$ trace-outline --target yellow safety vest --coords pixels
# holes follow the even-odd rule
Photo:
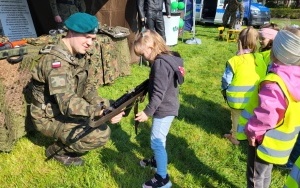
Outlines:
[[[262,144],[257,147],[257,156],[261,159],[267,162],[274,164],[286,164],[296,141],[300,128],[300,120],[299,116],[300,108],[300,102],[294,101],[292,97],[289,93],[283,80],[277,75],[273,73],[271,73],[266,76],[265,80],[267,80],[275,82],[279,85],[285,96],[288,101],[288,106],[285,113],[283,120],[276,124],[276,128],[267,131],[264,136]]]
[[[258,101],[259,97],[258,96],[258,86],[253,93],[253,94],[250,99],[245,108],[241,113],[241,114],[239,117],[239,119],[237,129],[236,138],[239,140],[247,140],[247,137],[244,131],[246,123],[247,123],[250,118],[251,117],[252,117],[254,113],[254,109],[258,106],[259,102]]]
[[[270,59],[271,50],[267,50],[259,53],[263,54],[262,55],[265,62],[267,66],[270,64],[271,64],[271,57]]]
[[[254,109],[258,106],[258,87],[255,87],[253,93],[250,98],[244,109],[241,113],[240,117],[239,118],[237,130],[236,137],[238,140],[247,140],[247,136],[245,135],[244,130],[245,126],[249,119],[253,114]],[[269,64],[268,65],[270,59],[270,50],[262,52],[259,53],[263,56],[266,68],[265,73],[261,78],[262,79],[264,78],[266,74],[267,72],[267,68]],[[266,59],[268,59],[269,57],[269,60]]]
[[[260,80],[265,76],[267,68],[262,56],[260,53],[251,53],[237,56],[235,56],[227,61],[231,67],[234,74],[233,80],[226,90],[227,100],[229,107],[236,109],[244,109],[254,91],[257,90],[257,86]]]
[[[285,188],[299,188],[300,186],[300,157],[298,157],[298,158],[294,164],[294,165],[289,175],[286,180],[284,187]]]

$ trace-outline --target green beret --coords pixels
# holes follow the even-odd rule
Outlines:
[[[70,30],[74,31],[78,33],[93,33],[93,34],[97,33],[98,29],[98,20],[96,17],[86,13],[83,13],[79,12],[81,13],[76,13],[71,15],[64,23],[66,27]]]

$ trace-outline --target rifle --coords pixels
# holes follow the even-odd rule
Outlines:
[[[123,111],[125,112],[125,113],[124,117],[129,116],[128,115],[134,105],[134,110],[136,114],[138,109],[138,104],[139,102],[143,102],[147,93],[148,89],[148,87],[149,79],[144,80],[141,84],[137,86],[132,90],[124,94],[114,102],[112,103],[110,107],[104,109],[102,115],[90,120],[87,126],[79,133],[72,139],[69,140],[68,144],[70,145],[76,142],[84,137],[89,134],[96,129],[100,127],[105,123]],[[52,154],[53,155],[48,156],[46,160],[50,159],[60,151],[64,149],[65,146],[59,149]],[[135,133],[137,134],[138,125],[138,121],[135,121]]]
[[[111,106],[107,108],[103,111],[102,115],[90,120],[89,127],[94,128],[96,128],[108,121],[121,112],[124,111],[125,113],[124,117],[128,116],[128,115],[130,111],[133,106],[138,104],[138,102],[143,102],[145,97],[148,90],[148,87],[149,79],[148,79],[144,81],[139,85],[132,90],[124,94],[114,102]],[[135,126],[135,131],[137,135],[137,126]],[[80,136],[80,133],[75,137],[75,138]]]

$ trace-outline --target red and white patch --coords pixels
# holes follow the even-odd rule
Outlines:
[[[61,62],[53,62],[52,64],[52,68],[57,68],[61,67]]]
[[[179,66],[178,68],[179,70],[183,77],[185,75],[185,71],[184,67]]]

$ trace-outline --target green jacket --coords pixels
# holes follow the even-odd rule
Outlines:
[[[64,22],[70,15],[71,15],[77,12],[85,12],[86,10],[85,0],[50,0],[49,1],[53,16],[60,16]]]
[[[57,46],[52,49],[49,54],[43,56],[38,64],[32,71],[32,82],[33,86],[32,93],[34,99],[40,103],[46,105],[49,103],[58,106],[60,112],[52,112],[55,114],[62,114],[71,117],[75,117],[82,116],[87,117],[93,115],[95,109],[100,102],[107,104],[108,101],[98,96],[96,86],[92,76],[89,73],[89,66],[91,62],[89,54],[73,56],[62,41],[59,41]]]

